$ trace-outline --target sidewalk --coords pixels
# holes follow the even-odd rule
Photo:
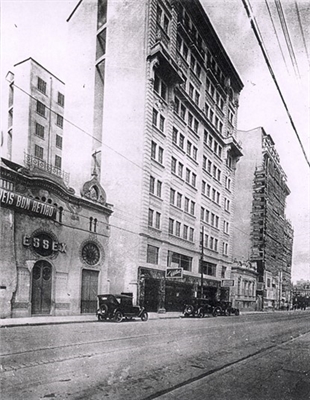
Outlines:
[[[81,315],[69,316],[48,316],[50,315],[33,317],[12,318],[0,319],[0,328],[14,327],[19,326],[33,326],[37,325],[58,324],[80,323],[85,322],[97,322],[97,317],[93,314],[79,314]],[[180,312],[169,312],[163,313],[149,312],[149,320],[181,318],[183,314]],[[299,311],[282,311],[277,310],[273,311],[242,311],[240,315],[256,314],[263,313],[272,313],[277,312],[281,313],[288,312],[297,312]]]
[[[40,316],[34,317],[12,318],[0,319],[0,328],[22,326],[29,326],[53,324],[67,324],[71,323],[94,322],[98,321],[96,315],[92,314],[80,314],[82,315],[68,316]],[[168,312],[160,314],[155,312],[149,312],[149,320],[160,319],[164,319],[179,318],[182,314],[179,312]]]

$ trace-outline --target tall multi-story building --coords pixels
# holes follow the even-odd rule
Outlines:
[[[8,125],[7,134],[1,142],[0,189],[1,240],[0,284],[1,288],[0,311],[0,318],[46,315],[66,315],[92,312],[96,312],[96,295],[106,283],[108,271],[107,260],[109,236],[109,217],[113,211],[106,201],[106,195],[97,178],[95,172],[80,182],[77,194],[69,185],[69,174],[62,171],[62,151],[71,151],[63,149],[64,84],[34,60],[30,58],[15,65],[14,74],[10,72],[7,76],[9,83]]]
[[[9,72],[6,79],[10,82],[9,90],[8,128],[7,143],[7,157],[17,163],[22,164],[26,163],[30,167],[40,165],[40,168],[51,171],[57,176],[63,177],[64,173],[62,170],[62,153],[63,141],[65,86],[63,82],[33,59],[29,58],[14,65],[14,73]]]
[[[150,310],[178,310],[189,296],[200,294],[213,299],[220,295],[222,279],[228,278],[232,260],[231,241],[236,163],[243,154],[236,138],[238,100],[243,84],[202,6],[198,0],[153,0],[132,2],[103,0],[81,0],[68,19],[69,28],[68,67],[66,108],[68,124],[66,140],[71,153],[64,161],[71,173],[71,184],[77,188],[86,175],[95,170],[109,194],[109,199],[114,206],[111,229],[107,290],[130,293]]]
[[[233,257],[239,260],[243,259],[256,264],[258,273],[257,292],[257,308],[280,307],[283,302],[290,301],[293,234],[293,228],[285,216],[286,198],[290,193],[287,183],[287,178],[281,166],[279,157],[272,137],[265,132],[263,128],[257,128],[249,131],[238,131],[238,137],[243,144],[244,154],[240,162],[236,173],[235,190]]]

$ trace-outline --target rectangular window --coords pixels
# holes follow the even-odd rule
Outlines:
[[[43,160],[44,149],[41,147],[37,145],[35,145],[35,157],[36,157]]]
[[[191,129],[192,128],[193,122],[193,116],[189,111],[188,114],[188,125]]]
[[[151,143],[151,158],[154,159],[156,158],[156,151],[157,145],[153,140]]]
[[[205,194],[206,190],[206,182],[204,181],[202,181],[202,193]]]
[[[189,212],[189,202],[190,202],[188,198],[186,196],[185,198],[184,207],[184,211],[187,212]]]
[[[154,211],[151,209],[149,209],[148,216],[148,226],[152,227],[153,225],[153,221]]]
[[[188,227],[189,226],[185,225],[183,227],[183,239],[187,240],[188,238]]]
[[[46,94],[46,82],[44,80],[39,77],[38,78],[37,87],[39,91],[45,94]]]
[[[185,106],[182,104],[181,105],[181,115],[180,115],[183,120],[185,120],[186,110]]]
[[[174,228],[174,220],[170,218],[169,219],[169,229],[168,227],[169,231],[168,229],[169,234],[173,234]]]
[[[158,112],[156,109],[153,109],[152,120],[152,124],[155,126],[157,126],[157,122]]]
[[[192,173],[192,183],[191,181],[192,186],[196,187],[196,174]]]
[[[203,261],[202,264],[203,274],[205,274],[211,276],[216,276],[216,264],[211,263],[209,262]],[[201,263],[200,261],[199,272],[201,272]]]
[[[156,229],[160,229],[161,223],[161,214],[158,212],[156,212],[155,221],[155,227]]]
[[[195,202],[193,201],[191,201],[190,214],[195,215]]]
[[[178,170],[178,175],[181,179],[183,175],[183,163],[182,165],[179,161]]]
[[[192,150],[192,143],[189,141],[187,141],[187,153],[190,157],[191,156]]]
[[[46,108],[44,104],[37,100],[36,108],[36,112],[40,115],[45,117],[45,110]]]
[[[56,147],[60,149],[62,149],[62,137],[56,134]]]
[[[177,221],[176,220],[176,224],[175,235],[179,237],[180,237],[181,223]]]
[[[149,189],[150,193],[154,194],[155,192],[155,178],[152,176],[150,176],[150,182]]]
[[[175,144],[177,144],[177,140],[178,132],[176,128],[173,128],[172,137],[172,142]]]
[[[147,263],[156,264],[158,264],[158,260],[159,248],[151,245],[147,245]]]
[[[203,222],[204,218],[205,211],[204,207],[201,207],[200,218]]]
[[[198,134],[199,123],[195,118],[194,121],[194,132]]]
[[[184,135],[180,134],[179,137],[179,146],[182,150],[184,147],[184,138],[185,140]]]
[[[64,95],[62,93],[58,92],[58,98],[57,102],[59,106],[60,105],[62,107],[64,107],[64,103],[65,99]]]
[[[168,251],[168,255],[167,264],[169,268],[172,265],[176,265],[180,268],[183,268],[183,270],[190,271],[192,270],[192,257],[170,251]]]
[[[164,129],[165,119],[161,114],[160,116],[160,120],[159,127],[160,131],[164,132]]]
[[[176,173],[176,169],[177,161],[173,156],[171,159],[171,172]]]
[[[205,220],[208,224],[209,223],[210,215],[210,211],[208,210],[206,210],[205,215]]]
[[[161,197],[162,191],[162,183],[161,181],[157,181],[157,196],[160,197]]]
[[[44,126],[40,125],[41,124],[36,123],[35,130],[35,135],[36,135],[43,139],[44,137]],[[56,146],[57,144],[57,136],[56,138]]]
[[[207,165],[207,157],[205,156],[203,156],[203,169],[206,169]]]
[[[192,228],[190,228],[189,233],[189,240],[193,242],[194,240],[194,229]]]
[[[57,114],[56,121],[57,126],[60,126],[58,127],[63,128],[63,117],[61,115]]]
[[[186,169],[186,175],[185,179],[187,183],[190,183],[190,172],[191,172],[187,167]]]
[[[197,160],[198,149],[194,146],[193,148],[193,152],[192,156],[194,160]]]
[[[158,161],[161,165],[163,162],[163,155],[164,149],[160,147],[158,149]]]
[[[173,205],[175,204],[175,195],[176,191],[175,190],[171,188],[170,191],[170,204],[174,204]]]
[[[178,114],[179,114],[180,108],[180,102],[178,98],[176,97],[175,96],[174,105],[174,111]]]
[[[207,185],[207,192],[206,193],[209,198],[211,194],[211,187],[208,183]]]
[[[55,156],[55,167],[59,168],[60,170],[61,168],[62,160],[60,156],[56,155]]]
[[[177,193],[177,207],[181,208],[182,206],[182,195],[181,193]]]

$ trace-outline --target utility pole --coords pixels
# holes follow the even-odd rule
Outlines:
[[[203,263],[204,247],[204,226],[202,226],[202,230],[201,247],[201,258],[200,262],[201,266],[201,296],[199,297],[203,298]]]

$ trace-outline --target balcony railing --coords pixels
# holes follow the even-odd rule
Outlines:
[[[69,173],[66,172],[57,167],[52,165],[41,159],[32,155],[28,154],[25,153],[24,158],[24,162],[26,167],[30,169],[37,168],[43,171],[47,172],[60,178],[64,181],[67,186],[69,185]]]

